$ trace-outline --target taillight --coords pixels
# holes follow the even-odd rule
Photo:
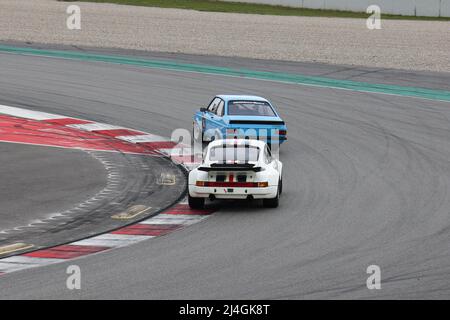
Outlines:
[[[287,130],[279,130],[279,135],[287,135]]]
[[[257,185],[259,187],[268,187],[268,182],[258,182]]]
[[[204,187],[205,185],[205,181],[196,181],[196,186]]]

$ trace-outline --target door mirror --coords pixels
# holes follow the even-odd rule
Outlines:
[[[207,110],[207,108],[203,107],[201,109],[200,107],[200,112],[206,112]]]

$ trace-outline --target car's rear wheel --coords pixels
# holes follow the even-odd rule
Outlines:
[[[277,190],[277,194],[275,198],[269,199],[263,199],[263,206],[267,208],[277,208],[279,205],[279,200],[281,191],[280,190],[280,186],[282,190],[282,185],[280,180]]]
[[[189,194],[188,197],[188,203],[190,208],[193,209],[203,209],[204,207],[205,202],[205,198],[199,198],[191,197]]]

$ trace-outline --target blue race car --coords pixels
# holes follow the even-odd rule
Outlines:
[[[287,140],[287,128],[284,121],[280,118],[272,104],[267,100],[261,97],[244,95],[216,95],[207,108],[202,108],[194,114],[193,129],[193,136],[196,141],[206,142],[221,139],[245,138],[263,140],[267,142],[269,146],[275,143],[282,143]]]

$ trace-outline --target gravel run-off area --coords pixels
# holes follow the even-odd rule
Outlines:
[[[0,0],[0,40],[55,44],[134,49],[163,52],[176,52],[224,56],[236,56],[254,58],[327,63],[345,65],[355,65],[388,68],[450,72],[450,22],[440,21],[424,21],[382,20],[382,30],[368,30],[365,19],[273,16],[203,12],[188,10],[153,8],[79,2],[59,2],[55,0]],[[77,4],[81,9],[81,30],[69,30],[66,26],[67,6]]]

